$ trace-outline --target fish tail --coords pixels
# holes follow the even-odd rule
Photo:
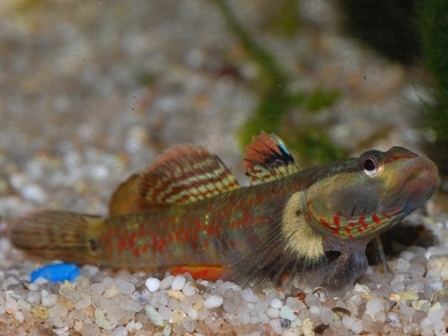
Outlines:
[[[99,231],[104,225],[104,220],[99,217],[63,211],[44,211],[34,213],[19,219],[14,223],[10,229],[10,239],[14,246],[33,256],[46,259],[78,262],[82,263],[95,262],[98,252],[97,250],[98,246],[96,238]]]

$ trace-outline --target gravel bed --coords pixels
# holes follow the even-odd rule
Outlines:
[[[413,245],[389,263],[392,273],[384,273],[380,267],[370,267],[366,275],[354,286],[339,293],[330,293],[321,288],[294,288],[287,290],[269,286],[259,289],[243,288],[232,282],[219,280],[215,282],[192,279],[188,274],[175,276],[167,274],[159,279],[145,273],[113,272],[90,265],[81,267],[81,275],[75,283],[52,284],[42,279],[30,284],[29,273],[36,265],[13,251],[5,238],[0,241],[0,251],[3,256],[12,257],[22,262],[10,266],[2,261],[0,268],[0,329],[3,335],[35,335],[46,334],[67,335],[171,335],[199,334],[204,335],[356,335],[401,335],[405,334],[446,335],[448,322],[448,294],[445,289],[448,278],[448,222],[439,222],[432,225],[436,234],[443,239],[444,243],[426,249]]]

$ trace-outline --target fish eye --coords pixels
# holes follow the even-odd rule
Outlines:
[[[362,167],[365,173],[370,176],[375,176],[377,173],[379,168],[379,164],[378,163],[374,158],[370,157],[366,157],[363,161],[362,163]]]
[[[363,166],[366,171],[372,171],[376,169],[376,164],[373,159],[368,158],[364,161]]]

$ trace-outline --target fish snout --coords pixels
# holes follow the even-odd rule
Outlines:
[[[398,192],[402,193],[402,197],[406,200],[405,208],[410,212],[416,208],[421,206],[429,199],[439,186],[440,180],[438,169],[433,161],[423,156],[419,156],[410,160],[409,165],[410,169],[403,175],[404,181],[401,190]]]
[[[419,156],[419,157],[415,159],[415,169],[413,173],[412,171],[407,179],[412,182],[414,181],[420,188],[425,189],[436,189],[440,183],[440,179],[438,169],[435,163],[431,160],[423,156]]]

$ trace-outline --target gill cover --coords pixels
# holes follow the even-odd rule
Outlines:
[[[309,187],[304,207],[310,223],[315,230],[325,234],[329,233],[343,239],[371,237],[389,227],[423,204],[432,194],[439,182],[437,169],[433,162],[423,156],[418,155],[400,147],[394,147],[386,152],[374,150],[367,151],[358,158],[347,161],[345,168],[318,181]]]

